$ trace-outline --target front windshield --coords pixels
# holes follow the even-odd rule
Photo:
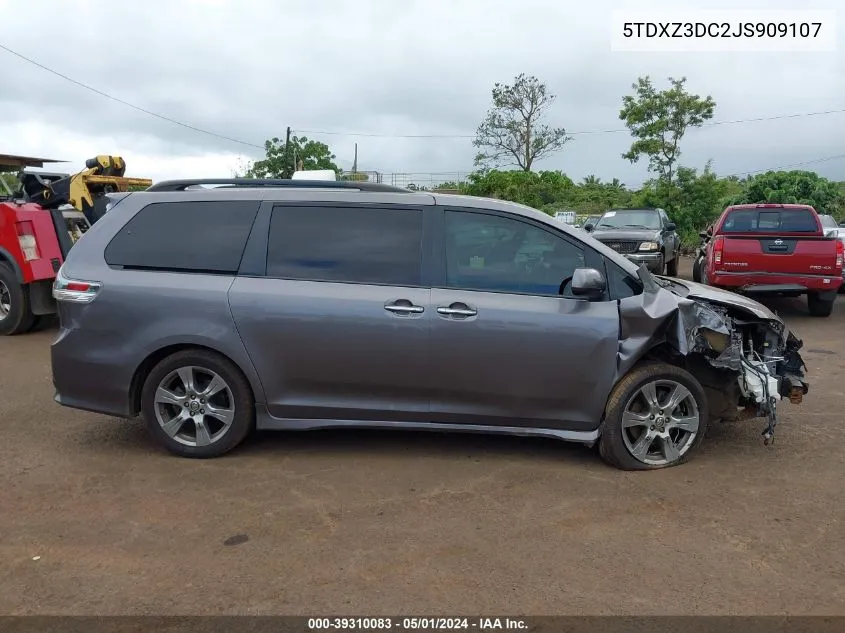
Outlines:
[[[607,229],[618,228],[626,228],[659,229],[661,225],[659,214],[656,210],[615,210],[606,212],[601,218],[595,228],[603,228]]]
[[[823,228],[839,228],[835,220],[832,216],[828,215],[820,215],[819,217]]]

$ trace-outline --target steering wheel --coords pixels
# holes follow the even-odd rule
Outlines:
[[[560,295],[564,296],[567,285],[571,284],[572,280],[573,280],[573,276],[570,276],[563,280],[559,287],[559,295]]]

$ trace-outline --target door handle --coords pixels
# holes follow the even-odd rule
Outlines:
[[[473,316],[477,315],[477,311],[472,309],[463,308],[438,307],[437,312],[442,315],[453,316],[459,316],[466,317]]]
[[[403,315],[412,314],[419,314],[424,312],[424,307],[412,304],[410,301],[404,300],[400,300],[393,303],[385,304],[384,309],[395,314]]]

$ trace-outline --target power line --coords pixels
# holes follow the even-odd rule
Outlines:
[[[299,132],[305,134],[364,137],[385,138],[452,139],[468,139],[475,138],[475,135],[457,134],[397,134],[345,132],[318,130],[296,130]],[[771,116],[708,122],[699,127],[707,127],[796,118],[845,113],[845,108],[832,110]],[[630,133],[629,128],[615,128],[613,129],[605,129],[578,131],[566,131],[567,136],[575,136],[620,133]]]
[[[733,177],[739,177],[772,171],[781,171],[790,168],[816,164],[833,160],[841,159],[845,158],[845,154],[841,154],[832,156],[779,166],[755,170],[739,172],[727,175],[726,178]]]
[[[131,103],[102,91],[96,88],[61,73],[15,51],[0,43],[0,48],[13,55],[48,72],[94,93],[143,113],[190,130],[239,144],[264,150],[264,146],[245,141],[200,128],[157,113]]]
[[[89,91],[148,115],[181,127],[200,133],[246,146],[265,150],[264,146],[228,136],[194,126],[136,105],[107,93],[46,66],[0,43],[1,49],[41,69]],[[474,138],[474,135],[424,134],[420,135],[385,134],[381,133],[361,133],[309,130],[296,130],[301,133],[324,135],[351,136],[386,138]],[[823,111],[719,121],[705,123],[700,127],[706,127],[825,115],[845,113],[845,108]],[[741,176],[814,164],[845,158],[845,154],[833,156],[776,167],[735,173],[728,176]],[[567,132],[568,136],[630,132],[627,128]]]

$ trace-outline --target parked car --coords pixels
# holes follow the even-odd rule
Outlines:
[[[749,204],[729,206],[716,222],[707,244],[701,274],[703,283],[755,295],[807,296],[809,312],[812,316],[826,317],[831,314],[838,291],[843,282],[843,258],[845,246],[837,237],[827,236],[816,212],[812,206],[789,204]]]
[[[829,215],[821,215],[820,213],[819,217],[826,236],[831,237],[835,237],[845,244],[845,229],[841,225],[837,224],[835,219]],[[845,292],[845,268],[843,268],[843,284],[839,287],[838,292],[841,293]]]
[[[555,218],[565,223],[570,225],[574,225],[576,221],[577,215],[576,211],[559,211],[554,214]]]
[[[650,271],[675,277],[678,273],[680,238],[677,233],[675,224],[670,221],[665,211],[661,209],[617,209],[608,211],[594,224],[585,224],[584,228],[598,240],[637,264],[645,264]]]
[[[164,181],[143,192],[111,195],[110,210],[76,245],[61,268],[53,290],[59,306],[60,330],[51,348],[52,375],[58,404],[120,417],[143,416],[153,437],[173,453],[189,457],[216,457],[238,446],[253,428],[299,430],[333,427],[367,427],[543,436],[598,446],[603,459],[623,469],[645,469],[676,465],[695,453],[712,421],[764,416],[767,438],[775,428],[777,399],[800,400],[808,389],[800,353],[801,342],[772,311],[747,298],[689,282],[655,277],[590,236],[531,208],[497,200],[409,191],[370,183],[233,179]]]

